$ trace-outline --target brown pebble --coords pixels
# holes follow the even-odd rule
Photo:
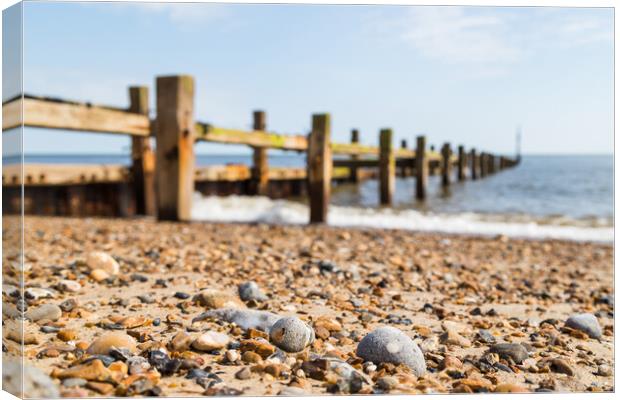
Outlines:
[[[247,363],[253,364],[258,363],[262,361],[262,357],[258,354],[252,351],[247,351],[242,354],[242,360]]]
[[[121,332],[111,332],[103,335],[98,338],[88,347],[87,352],[90,354],[100,354],[107,355],[112,347],[121,348],[125,348],[134,354],[136,351],[136,341],[130,336]]]
[[[265,359],[274,353],[276,350],[275,346],[271,344],[265,340],[259,339],[249,339],[241,341],[240,346],[240,352],[253,352]]]
[[[62,329],[64,330],[60,330],[57,334],[58,339],[62,340],[62,341],[66,342],[77,339],[77,333],[75,330],[69,329]]]

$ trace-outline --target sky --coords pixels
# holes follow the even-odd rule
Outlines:
[[[128,105],[128,85],[149,85],[154,108],[154,82],[157,75],[184,74],[194,75],[196,88],[196,120],[232,128],[250,129],[253,109],[265,109],[269,131],[302,134],[309,132],[313,112],[332,113],[332,141],[349,142],[351,128],[359,128],[362,143],[377,144],[380,128],[393,128],[396,143],[405,138],[413,146],[415,135],[426,134],[428,142],[438,147],[445,141],[503,154],[514,154],[517,125],[523,130],[522,152],[548,154],[613,153],[613,9],[519,7],[354,6],[296,5],[54,3],[26,2],[24,8],[24,89],[26,93],[118,106]],[[129,139],[113,135],[65,133],[30,128],[25,130],[26,153],[128,153]],[[197,144],[197,153],[236,153],[247,151],[244,147],[207,144]]]

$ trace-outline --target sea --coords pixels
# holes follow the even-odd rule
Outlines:
[[[397,178],[393,207],[383,207],[378,204],[378,181],[367,180],[359,184],[339,184],[333,186],[327,224],[335,226],[389,228],[421,231],[484,235],[502,235],[527,238],[553,238],[580,241],[612,242],[614,233],[613,218],[613,155],[523,155],[520,165],[476,181],[454,182],[448,190],[442,188],[439,176],[429,176],[428,197],[424,202],[415,200],[415,178]],[[195,192],[192,213],[193,220],[241,222],[258,222],[278,224],[305,224],[308,220],[307,198],[276,200],[255,196],[230,196],[226,197],[204,196]],[[83,156],[63,155],[26,155],[25,163],[64,163],[129,164],[129,155],[87,155]],[[251,155],[197,155],[197,165],[251,164]],[[275,166],[303,167],[306,163],[304,154],[269,154],[269,164]],[[5,163],[12,161],[4,158]]]

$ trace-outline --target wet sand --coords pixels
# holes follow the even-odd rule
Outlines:
[[[605,244],[522,240],[503,237],[485,238],[391,230],[200,223],[157,223],[147,219],[127,220],[27,217],[25,231],[26,287],[49,289],[50,298],[26,299],[28,311],[49,302],[65,309],[59,319],[25,322],[25,333],[31,343],[24,347],[26,362],[46,372],[64,396],[132,395],[196,396],[206,394],[268,395],[309,393],[410,393],[524,391],[613,391],[613,294],[613,246]],[[215,303],[269,311],[283,316],[295,315],[315,328],[316,340],[303,351],[259,360],[243,354],[249,337],[264,336],[217,320],[191,321],[213,305],[195,300],[194,296],[206,289],[218,290]],[[84,351],[97,338],[110,332],[124,332],[137,339],[137,353],[149,360],[149,352],[162,350],[166,357],[184,361],[155,370],[153,363],[139,372],[142,384],[127,389],[137,378],[120,365],[122,361],[103,369],[117,371],[112,378],[93,378],[69,387],[62,385],[61,373],[93,357]],[[420,378],[404,366],[369,364],[355,355],[356,346],[365,335],[381,325],[399,328],[423,349],[427,370]],[[183,330],[191,336],[207,331],[224,332],[231,341],[226,348],[212,351],[169,348],[173,337]],[[3,285],[17,285],[16,250],[9,247],[16,236],[17,218],[4,217]],[[97,282],[85,260],[92,251],[105,252],[117,261],[121,272]],[[367,379],[359,388],[342,384],[343,377],[328,371],[320,361],[328,356],[350,364]],[[595,313],[603,333],[600,341],[565,326],[566,318],[578,313]],[[529,354],[521,363],[487,354],[492,341],[523,343]],[[18,300],[3,289],[4,360],[18,353],[18,344],[6,336],[14,320],[9,310]],[[237,285],[254,280],[268,300],[243,302],[238,298]],[[75,293],[58,287],[60,280],[77,281],[81,286]],[[185,378],[193,368],[205,371],[203,379]],[[494,336],[484,340],[479,330]],[[235,376],[248,366],[246,373]]]

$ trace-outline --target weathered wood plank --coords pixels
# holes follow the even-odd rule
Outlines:
[[[132,173],[133,177],[132,182],[135,199],[136,214],[141,215],[149,215],[153,216],[156,214],[155,183],[155,155],[151,147],[149,137],[132,136]],[[143,86],[129,87],[129,96],[130,102],[129,111],[138,114],[143,115],[148,117],[149,106],[148,87]]]
[[[49,185],[61,185],[95,183],[105,183],[128,182],[131,178],[128,168],[121,165],[62,164],[24,164],[24,184],[36,186]],[[17,164],[3,166],[2,174],[2,182],[3,186],[18,186],[22,184],[21,173],[21,166]]]
[[[415,160],[416,174],[416,198],[419,200],[424,200],[426,197],[426,189],[428,178],[428,173],[429,169],[426,150],[426,136],[418,136],[416,140],[416,150],[417,156]]]
[[[395,159],[393,151],[392,136],[392,129],[382,129],[380,132],[380,145],[379,168],[379,190],[380,204],[385,205],[391,205],[395,186]]]
[[[252,192],[257,195],[267,195],[269,182],[268,150],[266,147],[261,147],[253,146],[253,157],[252,180],[251,184]],[[256,131],[266,131],[266,113],[263,111],[254,111],[253,116],[253,129]]]
[[[360,182],[359,181],[359,170],[356,164],[351,164],[350,171],[350,181],[354,183]],[[351,140],[350,140],[352,144],[358,144],[359,142],[359,130],[355,129],[354,128],[351,132]],[[358,161],[359,159],[359,155],[352,155],[351,157],[351,161]]]
[[[3,130],[14,128],[20,125],[20,110],[23,104],[24,126],[43,128],[99,132],[131,135],[136,136],[150,136],[150,120],[147,116],[125,111],[76,103],[68,103],[56,101],[50,101],[33,98],[25,98],[12,101],[3,105]]]
[[[446,187],[450,186],[452,165],[451,160],[451,149],[449,143],[445,143],[442,147],[442,155],[443,159],[442,164],[442,186]]]
[[[308,190],[310,205],[310,223],[323,223],[327,222],[327,215],[331,192],[332,158],[332,151],[330,145],[331,123],[329,114],[316,114],[312,116],[312,130],[309,136],[307,160]]]
[[[458,155],[457,166],[458,180],[463,182],[466,178],[466,173],[465,173],[467,166],[467,158],[464,147],[463,145],[459,145],[458,148]]]
[[[156,156],[157,196],[158,219],[163,220],[186,221],[191,219],[191,203],[194,190],[194,171],[195,165],[194,142],[194,79],[190,76],[172,76],[158,77],[156,81],[157,89],[157,111],[156,134],[157,139]]]
[[[307,138],[302,135],[283,135],[269,132],[254,130],[256,131],[248,131],[233,129],[223,128],[201,123],[196,124],[196,140],[221,143],[236,144],[240,144],[257,147],[262,147],[276,149],[303,151],[307,150]]]
[[[470,176],[472,180],[477,180],[478,178],[478,168],[479,164],[478,160],[478,156],[476,153],[476,149],[472,148],[470,151],[469,161],[470,163]]]

